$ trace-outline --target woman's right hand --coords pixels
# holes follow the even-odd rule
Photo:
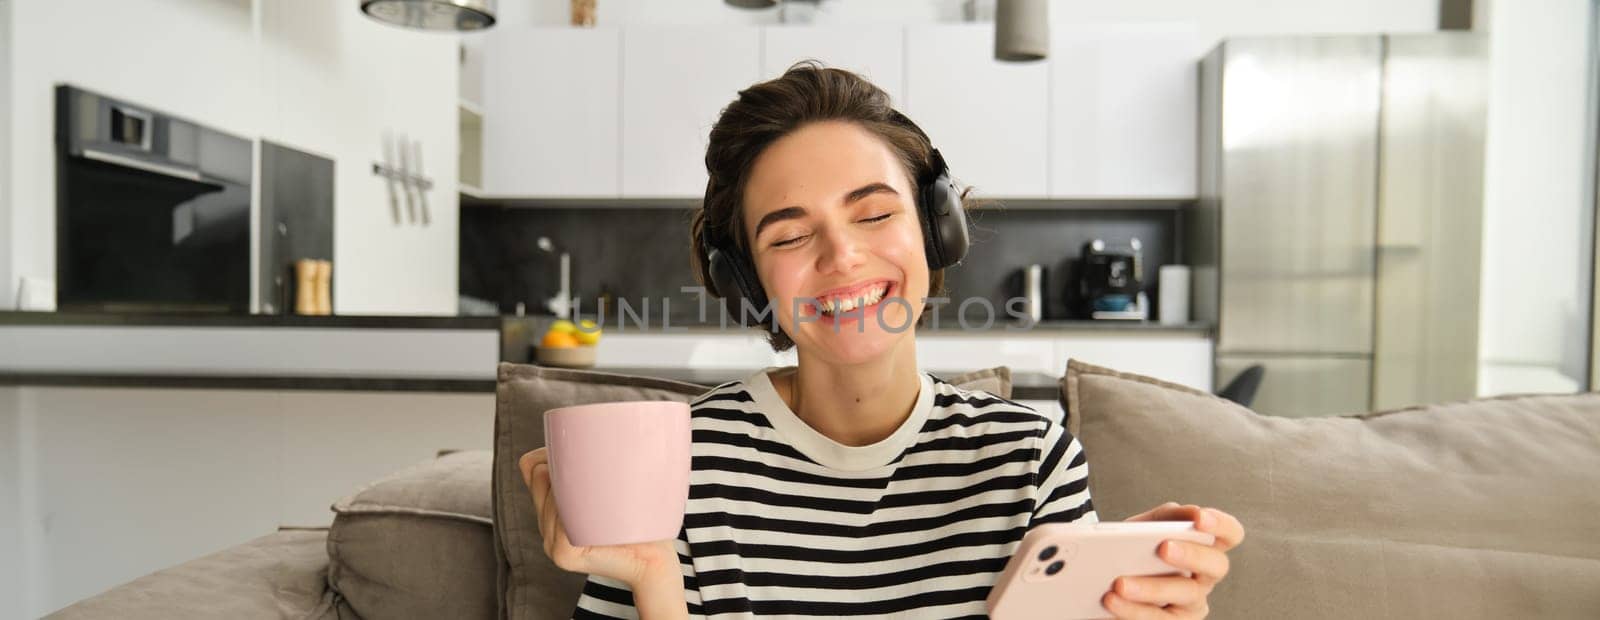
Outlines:
[[[550,478],[547,448],[540,448],[523,455],[518,462],[523,478],[533,498],[545,552],[557,566],[565,570],[611,578],[627,584],[637,592],[648,583],[670,583],[681,588],[682,571],[673,540],[621,545],[575,547],[570,542],[560,520]]]

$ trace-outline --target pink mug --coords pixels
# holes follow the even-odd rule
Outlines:
[[[544,416],[550,473],[560,519],[572,546],[615,545],[675,539],[682,527],[689,487],[691,430],[689,404],[669,401],[637,401],[580,405],[547,410]]]

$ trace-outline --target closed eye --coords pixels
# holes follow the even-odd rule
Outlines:
[[[789,238],[770,243],[770,247],[786,247],[802,241],[811,235],[807,234]],[[863,223],[876,223],[886,220],[896,214],[892,211],[880,215],[860,220]]]

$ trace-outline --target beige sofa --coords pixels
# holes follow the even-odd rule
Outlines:
[[[1217,618],[1600,618],[1600,394],[1506,397],[1333,418],[1290,419],[1261,416],[1211,395],[1151,379],[1073,362],[1061,382],[1068,427],[1083,443],[1090,464],[1090,490],[1103,519],[1118,519],[1168,499],[1223,507],[1245,521],[1250,536],[1233,555],[1233,573],[1211,597]],[[456,452],[376,482],[337,502],[332,530],[286,530],[144,577],[60,611],[53,618],[287,617],[292,618],[568,618],[583,577],[555,569],[543,556],[514,457],[542,443],[538,412],[562,404],[610,400],[691,398],[701,387],[654,379],[502,365],[494,451]],[[1009,374],[1000,368],[950,380],[1004,395],[1009,393]]]

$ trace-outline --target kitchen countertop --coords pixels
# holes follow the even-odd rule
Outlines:
[[[437,392],[454,393],[493,393],[497,387],[495,380],[387,377],[324,376],[253,376],[249,375],[76,373],[0,371],[0,386],[71,387],[132,387],[155,388],[268,390]],[[661,378],[709,387],[746,377],[760,369],[699,369],[620,367],[597,367],[589,370],[611,373]],[[1013,400],[1057,400],[1059,396],[1059,378],[1038,372],[1012,372]],[[933,375],[943,377],[956,375],[966,371],[934,371]]]
[[[298,315],[173,313],[111,313],[0,311],[0,326],[24,325],[97,326],[264,327],[348,327],[437,329],[499,329],[503,323],[518,321],[541,327],[555,320],[553,316],[435,316],[357,315],[303,316]],[[1031,332],[1049,333],[1079,331],[1211,332],[1213,326],[1205,321],[1166,326],[1152,321],[1090,320],[1046,320],[1026,329],[1014,323],[996,321],[987,328],[962,329],[955,321],[947,320],[937,326],[927,325],[917,328],[921,332],[943,335],[967,332],[989,335],[996,333],[1025,334]],[[718,322],[684,322],[654,323],[644,326],[628,323],[618,328],[613,320],[601,327],[621,333],[675,333],[680,331],[697,333],[723,331]],[[727,331],[740,331],[739,327],[729,324]]]
[[[1029,328],[1023,328],[1016,324],[1002,323],[998,321],[992,326],[986,329],[963,330],[959,326],[941,325],[936,328],[924,328],[933,333],[941,334],[968,331],[985,334],[996,332],[1009,333],[1026,333],[1032,331],[1051,333],[1058,332],[1085,331],[1128,331],[1209,333],[1212,329],[1212,324],[1203,322],[1195,322],[1173,325],[1167,325],[1152,321],[1110,320],[1045,320]]]
[[[701,369],[622,367],[594,367],[595,371],[662,378],[710,387],[728,382],[746,378],[759,369]],[[1056,400],[1059,395],[1059,378],[1040,372],[1022,372],[1012,371],[1011,376],[1013,388],[1012,400]],[[933,375],[941,377],[953,376],[976,369],[950,371],[930,370]]]
[[[156,313],[0,312],[0,385],[227,389],[467,392],[492,392],[502,337],[502,320],[498,317],[413,316],[311,316]]]
[[[6,341],[8,327],[14,341],[35,347],[32,355],[23,347],[13,348],[11,359],[0,350],[0,385],[290,390],[401,391],[488,393],[495,391],[493,365],[519,343],[510,343],[541,332],[554,317],[438,316],[336,316],[76,313],[0,311],[0,341]],[[941,337],[967,335],[980,337],[1040,335],[1058,337],[1064,333],[1113,331],[1210,335],[1211,325],[1197,323],[1179,326],[1113,321],[1045,321],[1028,330],[1007,330],[999,323],[987,330],[919,328],[924,333]],[[757,369],[598,367],[605,372],[659,377],[707,386],[743,378]],[[1040,372],[1012,372],[1014,400],[1056,400],[1059,394],[1058,377]],[[185,353],[213,340],[266,362],[229,365],[241,355],[223,354],[218,364]],[[606,327],[608,333],[657,334],[745,333],[732,325],[725,331],[714,325],[667,329],[631,326],[621,329]],[[471,347],[485,347],[481,362],[475,348],[452,350],[449,363],[434,359],[460,337],[484,341]],[[40,354],[38,347],[70,338],[70,355]],[[382,349],[373,360],[356,359],[351,349]],[[314,343],[333,342],[343,337],[349,343],[323,353]],[[439,342],[408,347],[391,346],[400,338]],[[118,336],[144,340],[116,351]],[[972,369],[933,369],[934,375],[949,376]],[[179,359],[144,361],[165,354]],[[241,337],[254,337],[257,344],[242,344]],[[275,350],[261,343],[289,343]],[[498,341],[498,356],[490,352]]]
[[[952,319],[946,319],[937,326],[929,324],[916,328],[919,333],[943,336],[967,333],[986,336],[1001,334],[1023,335],[1033,333],[1056,335],[1071,332],[1114,332],[1189,333],[1208,335],[1214,330],[1210,322],[1192,322],[1174,325],[1166,325],[1151,321],[1101,320],[1044,320],[1030,327],[996,320],[991,326],[964,329]],[[650,334],[740,332],[744,330],[730,322],[726,327],[715,321],[681,321],[675,318],[664,323],[657,321],[641,326],[629,320],[620,326],[614,317],[600,327],[610,333]],[[549,315],[503,316],[506,322],[520,322],[541,330],[557,318]],[[595,320],[594,315],[582,315],[581,318]]]
[[[496,385],[495,380],[411,377],[335,376],[269,376],[222,374],[153,374],[38,372],[0,370],[0,386],[128,388],[255,390],[410,392],[451,393],[493,393]]]
[[[116,313],[0,311],[0,326],[130,326],[211,327],[286,327],[452,329],[499,329],[502,318],[491,316],[411,316],[389,315],[339,315],[317,316],[254,314],[158,313]]]

